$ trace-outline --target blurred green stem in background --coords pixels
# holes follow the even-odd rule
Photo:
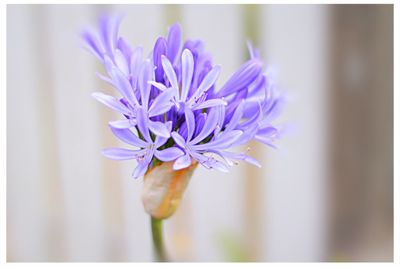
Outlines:
[[[162,228],[162,219],[158,219],[151,217],[151,226],[153,243],[156,260],[160,262],[166,262],[167,260],[165,252],[163,239]]]

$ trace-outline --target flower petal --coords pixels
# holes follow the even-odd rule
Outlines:
[[[179,24],[176,23],[170,27],[167,39],[167,43],[168,47],[167,48],[167,55],[171,62],[174,63],[177,55],[180,49],[181,35],[181,30]]]
[[[243,134],[237,139],[235,141],[231,146],[236,146],[244,144],[248,142],[252,139],[253,139],[257,132],[258,129],[258,125],[259,124],[255,123],[244,129],[243,130]]]
[[[185,116],[187,128],[187,139],[185,139],[190,141],[193,136],[193,135],[195,128],[195,118],[193,113],[191,109],[187,108],[185,108]]]
[[[113,17],[103,16],[99,19],[100,35],[101,39],[106,52],[110,57],[112,57],[114,52],[117,45],[117,40],[118,30],[121,18],[122,17]]]
[[[249,51],[250,57],[251,59],[256,58],[260,58],[260,55],[259,50],[254,48],[253,44],[249,41],[248,40],[247,45]]]
[[[155,148],[158,148],[166,143],[169,138],[170,137],[165,137],[158,135],[157,135],[155,139]],[[169,133],[171,132],[172,128],[172,123],[173,122],[169,121],[165,123],[165,125],[167,128]]]
[[[177,145],[183,148],[185,147],[186,142],[182,136],[176,132],[172,132],[171,135],[172,136],[174,140]]]
[[[148,83],[152,85],[161,91],[164,91],[168,88],[163,84],[158,82],[152,81],[148,81]]]
[[[137,125],[140,133],[144,138],[147,142],[151,143],[153,142],[150,136],[149,131],[149,122],[148,124],[149,119],[143,108],[138,108],[137,111]]]
[[[178,158],[175,162],[173,166],[174,171],[175,170],[178,170],[186,168],[190,166],[192,162],[192,160],[189,154],[187,152],[186,154]]]
[[[194,139],[190,141],[190,144],[196,144],[203,140],[205,138],[212,133],[215,129],[219,120],[219,113],[216,108],[212,108],[214,109],[211,109],[204,124],[204,126],[200,132]]]
[[[120,148],[110,148],[106,149],[103,149],[102,152],[103,155],[111,159],[118,160],[128,160],[137,158],[137,155],[141,153],[143,151],[141,150],[132,150]]]
[[[138,147],[143,148],[147,146],[147,143],[142,140],[137,136],[131,130],[127,129],[120,129],[111,127],[111,130],[114,134],[117,137],[122,141],[131,145]]]
[[[194,68],[194,61],[192,53],[187,49],[185,49],[182,54],[182,89],[180,99],[181,101],[185,101],[188,95],[188,94],[192,80]]]
[[[136,81],[139,73],[140,67],[142,63],[143,52],[143,48],[141,46],[137,46],[134,50],[131,56],[130,63],[130,72],[132,75],[132,85],[136,86]]]
[[[157,135],[168,138],[169,136],[170,138],[170,132],[167,127],[166,125],[161,122],[157,121],[148,120],[148,126],[151,131],[156,135]]]
[[[219,75],[221,67],[220,66],[216,66],[208,72],[197,89],[193,94],[190,99],[191,102],[196,102],[198,98],[200,98],[202,94],[208,90],[213,86],[216,81]]]
[[[172,87],[176,89],[177,90],[179,90],[179,87],[176,74],[174,69],[171,63],[168,59],[168,58],[162,55],[161,58],[163,69]]]
[[[153,61],[156,68],[155,73],[155,79],[158,83],[159,82],[163,81],[163,77],[164,73],[161,62],[161,55],[166,55],[167,47],[167,43],[164,37],[159,37],[156,42],[153,49]]]
[[[173,104],[170,99],[174,96],[175,90],[174,88],[168,88],[163,92],[155,98],[154,102],[151,105],[149,109],[149,116],[151,117],[163,114],[170,110],[170,109]]]
[[[127,76],[129,75],[129,68],[127,60],[120,50],[118,49],[116,49],[115,52],[115,61],[118,68]]]
[[[141,97],[141,103],[144,109],[147,110],[148,108],[151,85],[147,82],[152,79],[153,67],[151,62],[147,59],[142,65],[140,72],[139,71],[138,86],[140,91]]]
[[[196,136],[199,135],[199,134],[203,128],[207,117],[207,113],[199,113],[201,114],[197,115],[196,120],[196,127],[194,135]]]
[[[224,149],[230,147],[232,143],[234,143],[243,133],[243,131],[238,130],[234,130],[229,132],[224,132],[217,138],[205,144],[196,145],[196,150],[217,149]]]
[[[221,99],[209,99],[211,100],[207,100],[197,105],[195,104],[193,107],[194,110],[197,110],[206,108],[213,107],[221,105],[227,105],[227,102]]]
[[[160,160],[164,162],[171,161],[177,159],[177,158],[182,156],[184,153],[182,150],[176,147],[170,147],[163,150],[156,150],[155,152],[155,156]]]
[[[111,72],[113,83],[115,84],[116,88],[123,96],[129,103],[133,107],[137,106],[138,104],[136,97],[133,92],[133,89],[127,78],[125,76],[121,71],[115,68],[111,71]]]
[[[104,75],[100,74],[102,73],[96,72],[96,76],[102,80],[106,82],[112,86],[113,87],[115,87],[115,85],[114,85],[112,80],[108,77]]]
[[[218,93],[218,96],[226,96],[238,91],[239,90],[250,85],[253,81],[257,79],[258,75],[262,72],[262,63],[259,59],[255,58],[248,61],[241,66],[231,77],[220,90]]]
[[[227,172],[229,171],[226,165],[223,163],[217,160],[211,156],[207,156],[196,152],[193,152],[192,155],[204,166],[208,169],[215,169],[223,172]]]
[[[119,100],[112,96],[99,92],[94,92],[96,93],[92,93],[92,97],[93,97],[97,100],[105,105],[110,108],[125,115],[130,115],[131,113],[131,111],[119,101]]]
[[[89,31],[86,31],[82,32],[81,36],[85,42],[85,48],[91,53],[95,56],[101,61],[103,61],[103,50],[102,46],[97,37],[95,34]]]
[[[237,107],[234,112],[230,120],[225,129],[225,131],[230,131],[234,129],[236,129],[235,128],[239,122],[243,115],[244,103],[245,105],[244,99]]]
[[[144,175],[146,172],[148,168],[149,163],[139,163],[132,174],[132,176],[135,180],[136,179],[140,177],[144,176]]]
[[[109,125],[114,128],[123,129],[130,128],[136,126],[137,122],[136,123],[136,119],[121,119],[123,120],[118,120],[109,122]]]

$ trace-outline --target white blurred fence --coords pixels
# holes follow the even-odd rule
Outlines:
[[[213,54],[215,63],[222,64],[223,68],[220,84],[243,62],[243,52],[247,38],[244,34],[243,5],[193,5],[168,7],[157,5],[102,6],[72,5],[9,5],[7,9],[7,251],[8,261],[152,261],[151,237],[148,217],[143,210],[140,198],[142,181],[131,179],[132,162],[113,162],[100,155],[101,148],[119,144],[109,131],[107,121],[116,115],[91,98],[90,93],[98,90],[113,91],[97,78],[94,72],[101,70],[95,59],[80,47],[79,33],[84,27],[95,26],[97,16],[105,10],[126,13],[120,33],[134,44],[142,44],[148,52],[159,35],[166,33],[169,21],[180,20],[185,38],[199,38],[205,41],[207,50]],[[258,194],[261,223],[260,239],[249,248],[258,250],[257,261],[316,261],[324,259],[325,239],[325,144],[327,124],[324,114],[327,108],[326,93],[326,37],[327,13],[324,6],[293,6],[261,6],[259,31],[263,57],[279,70],[279,79],[283,88],[294,100],[289,104],[281,121],[290,121],[298,129],[279,143],[281,150],[260,148],[258,154],[265,155],[263,169],[250,170],[242,164],[226,174],[199,168],[192,179],[181,207],[175,216],[166,222],[166,236],[171,255],[184,260],[209,261],[227,260],[221,247],[220,236],[229,236],[246,244],[246,234],[251,226],[244,216],[249,203],[244,198],[247,179],[255,179],[261,189]]]

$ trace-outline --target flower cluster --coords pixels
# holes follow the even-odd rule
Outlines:
[[[249,45],[250,59],[241,66],[225,83],[221,88],[217,89],[216,84],[221,69],[220,65],[213,65],[211,55],[205,51],[203,42],[199,40],[188,40],[181,44],[181,30],[178,24],[171,26],[166,37],[158,37],[148,58],[143,56],[143,48],[139,46],[132,48],[123,38],[118,36],[119,18],[101,17],[98,31],[86,30],[82,35],[86,48],[104,64],[107,75],[97,74],[100,78],[113,86],[120,94],[122,98],[118,98],[98,92],[92,96],[105,105],[123,115],[120,120],[109,122],[109,126],[117,138],[139,149],[112,148],[103,150],[103,154],[111,159],[120,160],[136,159],[138,164],[133,173],[134,178],[143,176],[149,168],[157,162],[174,161],[173,169],[178,170],[188,167],[195,161],[210,169],[225,171],[240,159],[260,167],[258,162],[247,154],[228,151],[230,148],[244,144],[253,139],[271,146],[280,133],[279,129],[271,123],[282,109],[283,99],[264,69],[258,52]]]

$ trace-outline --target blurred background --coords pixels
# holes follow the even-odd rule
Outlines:
[[[263,163],[261,170],[242,163],[227,174],[198,168],[189,184],[181,206],[175,215],[164,223],[166,241],[170,258],[176,261],[393,261],[393,5],[97,5],[8,5],[7,16],[7,261],[149,261],[153,260],[149,217],[143,209],[140,197],[142,180],[133,180],[130,175],[135,163],[110,161],[100,155],[101,148],[123,145],[110,133],[107,122],[119,116],[90,97],[93,91],[115,92],[96,77],[95,72],[103,70],[96,59],[82,48],[79,34],[83,28],[96,26],[98,16],[105,12],[126,14],[119,33],[134,45],[143,44],[146,53],[151,50],[157,37],[166,34],[169,25],[177,21],[181,24],[185,38],[203,39],[215,62],[223,66],[219,84],[226,80],[247,57],[246,41],[251,40],[260,48],[263,58],[275,70],[282,89],[290,100],[279,122],[289,122],[293,127],[289,134],[278,142],[279,150],[251,144],[251,153]]]

